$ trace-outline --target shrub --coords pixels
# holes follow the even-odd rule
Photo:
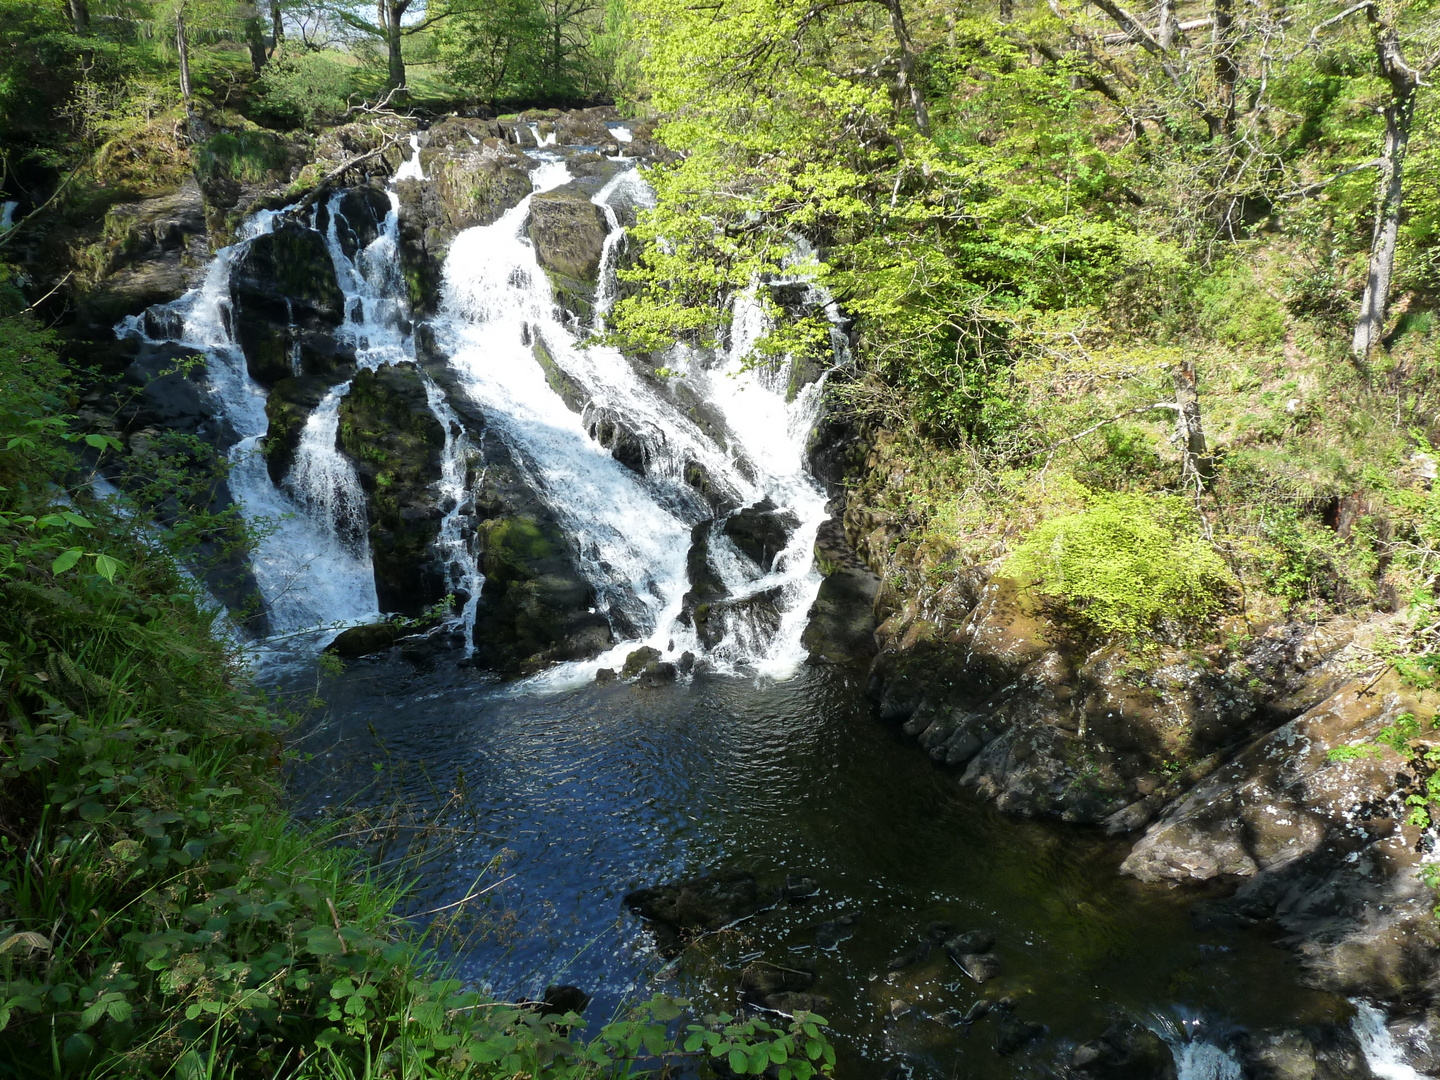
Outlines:
[[[196,170],[202,179],[225,177],[248,182],[264,181],[270,174],[284,171],[288,163],[287,149],[283,140],[269,132],[254,130],[220,131],[194,151]]]
[[[1236,265],[1223,270],[1201,281],[1195,291],[1200,306],[1199,321],[1201,327],[1221,340],[1229,343],[1263,349],[1274,346],[1283,340],[1285,332],[1285,315],[1280,302],[1268,293],[1248,268]]]
[[[1055,517],[1043,522],[1010,558],[1005,571],[1030,582],[1063,616],[1084,631],[1105,636],[1138,636],[1168,623],[1178,629],[1214,615],[1232,578],[1223,561],[1197,533],[1194,511],[1181,497],[1115,494],[1092,496],[1085,510]]]
[[[345,111],[348,94],[353,90],[351,71],[344,63],[318,51],[280,54],[267,64],[259,81],[264,95],[261,111],[272,120],[295,126],[308,126],[320,120],[337,116]]]

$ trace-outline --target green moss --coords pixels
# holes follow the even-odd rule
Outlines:
[[[219,178],[228,178],[249,182],[259,182],[284,171],[288,164],[288,150],[285,141],[271,132],[260,130],[240,130],[236,131],[221,131],[199,146],[193,153],[197,175],[204,181]]]
[[[1055,606],[1057,613],[1085,631],[1105,636],[1139,636],[1168,623],[1187,635],[1219,609],[1232,577],[1218,554],[1200,536],[1192,507],[1178,497],[1117,494],[1092,496],[1086,509],[1045,520],[1008,560],[1004,572],[1030,581],[1038,592]]]

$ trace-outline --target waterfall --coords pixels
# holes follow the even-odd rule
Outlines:
[[[823,378],[788,398],[785,372],[748,363],[753,344],[770,327],[754,292],[737,298],[731,348],[716,359],[676,346],[664,372],[653,372],[610,347],[584,344],[559,311],[526,230],[531,198],[573,180],[564,158],[548,152],[533,155],[532,195],[490,225],[466,230],[454,239],[445,263],[441,312],[433,321],[435,343],[467,395],[574,545],[578,566],[622,641],[610,653],[586,663],[565,665],[545,678],[555,685],[589,677],[644,642],[673,657],[688,649],[717,669],[785,676],[805,657],[799,640],[820,580],[810,553],[825,510],[825,494],[803,466],[805,442],[818,414]],[[277,487],[258,450],[267,429],[266,391],[252,380],[234,336],[230,271],[246,246],[287,220],[323,236],[343,299],[343,322],[333,333],[365,370],[416,359],[411,317],[399,260],[399,198],[392,184],[385,196],[340,192],[302,213],[293,208],[258,212],[241,225],[236,244],[217,253],[201,286],[179,300],[122,321],[116,333],[203,349],[210,392],[236,434],[229,484],[247,519],[264,526],[253,569],[277,634],[378,618],[365,497],[353,462],[337,448],[340,409],[351,382],[329,387],[303,423],[289,471]],[[466,485],[477,454],[444,390],[421,370],[427,403],[445,432],[434,496],[442,517],[434,550],[460,603],[454,622],[470,642],[484,580],[473,555],[473,499]],[[608,223],[596,292],[596,328],[601,328],[618,295],[617,270],[634,210],[654,205],[654,195],[635,170],[625,168],[591,196]],[[744,556],[720,528],[729,512],[770,499],[794,531],[766,569]],[[684,608],[693,527],[711,518],[708,562],[727,592],[702,636]],[[568,404],[550,384],[536,352],[541,349],[583,398]],[[411,155],[395,179],[425,180],[415,135]],[[607,448],[621,426],[632,449],[626,464]],[[291,358],[298,374],[303,355],[297,343]],[[365,222],[346,220],[363,203]]]
[[[1360,1000],[1353,1000],[1357,1012],[1352,1019],[1352,1027],[1372,1073],[1382,1080],[1426,1080],[1426,1076],[1405,1062],[1388,1029],[1384,1012],[1371,1003]]]
[[[14,214],[18,207],[18,201],[12,200],[6,200],[0,208],[0,233],[8,231],[14,227]]]
[[[780,677],[805,659],[799,638],[821,579],[810,556],[816,532],[825,515],[825,493],[804,470],[804,445],[820,404],[820,385],[812,384],[787,405],[783,387],[746,368],[743,360],[764,326],[757,322],[716,370],[681,348],[670,367],[722,413],[728,426],[724,447],[613,347],[581,345],[557,312],[548,282],[526,233],[528,199],[491,225],[465,231],[455,239],[446,262],[444,296],[436,339],[468,393],[490,416],[537,490],[577,542],[582,568],[597,590],[602,609],[641,634],[589,664],[572,665],[545,677],[554,684],[585,677],[599,666],[612,666],[643,641],[672,656],[689,648],[723,671],[744,668]],[[747,506],[768,496],[800,521],[770,572],[761,572],[720,535],[711,542],[711,562],[729,592],[721,639],[705,649],[681,616],[691,526],[714,513],[686,481],[686,469],[698,466]],[[624,233],[612,202],[622,195],[640,205],[653,205],[653,196],[633,170],[617,175],[593,197],[609,222],[597,295],[600,319],[614,299],[614,261]],[[617,417],[645,444],[644,475],[623,466],[589,434],[600,416]],[[538,345],[589,397],[582,414],[575,414],[549,385],[532,352]],[[545,162],[531,176],[538,193],[570,180],[564,162]],[[747,614],[746,603],[764,594],[778,596],[779,628]],[[739,321],[756,321],[742,304]]]

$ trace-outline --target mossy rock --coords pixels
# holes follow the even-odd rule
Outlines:
[[[593,304],[593,289],[598,277],[601,256],[608,227],[603,211],[572,185],[566,185],[551,191],[538,193],[531,200],[528,233],[535,247],[538,262],[551,276],[553,285],[557,278],[564,287],[575,291],[588,290]]]
[[[354,461],[365,493],[378,598],[382,609],[415,616],[447,595],[448,578],[433,549],[443,514],[435,502],[433,487],[441,475],[441,457],[447,433],[429,407],[422,375],[414,363],[404,363],[358,372],[341,404],[337,446]]]

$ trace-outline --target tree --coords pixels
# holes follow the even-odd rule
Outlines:
[[[1310,36],[1313,43],[1321,32],[1363,11],[1373,46],[1376,73],[1389,89],[1382,111],[1385,122],[1368,271],[1350,348],[1356,362],[1366,364],[1381,339],[1386,322],[1398,240],[1404,211],[1404,169],[1418,97],[1427,77],[1440,66],[1440,6],[1429,0],[1413,3],[1402,0],[1364,0],[1319,23]],[[1408,55],[1422,54],[1429,50],[1429,54],[1412,62]]]
[[[406,86],[406,70],[403,55],[403,45],[406,38],[426,30],[477,0],[460,0],[447,6],[435,4],[432,10],[424,0],[322,0],[321,6],[347,28],[382,44],[386,55],[387,89],[398,90]],[[362,11],[375,11],[376,19],[372,22]]]

